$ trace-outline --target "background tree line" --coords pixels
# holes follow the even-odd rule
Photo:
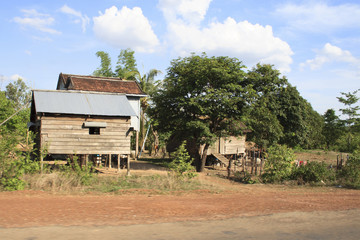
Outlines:
[[[329,109],[322,115],[316,112],[312,107],[300,94],[296,87],[291,85],[286,77],[281,75],[279,71],[269,64],[259,64],[247,71],[242,62],[235,58],[223,57],[209,57],[205,54],[176,59],[172,61],[162,82],[157,82],[153,79],[160,71],[153,69],[147,74],[141,75],[137,69],[133,50],[127,49],[120,52],[115,71],[111,71],[111,60],[106,52],[97,52],[97,56],[101,58],[101,65],[93,74],[104,76],[114,76],[122,78],[136,80],[151,99],[144,99],[142,103],[143,117],[145,113],[152,123],[153,137],[149,139],[148,147],[154,146],[151,141],[157,140],[156,145],[173,145],[173,151],[183,140],[187,140],[187,148],[191,155],[196,161],[197,170],[202,172],[205,162],[207,148],[220,136],[241,134],[244,129],[239,128],[239,122],[245,123],[251,131],[248,135],[248,140],[254,142],[261,148],[267,148],[276,144],[283,144],[292,148],[313,149],[318,148],[348,152],[353,152],[359,148],[360,142],[358,91],[342,93],[338,100],[346,106],[339,111],[347,118],[343,120],[335,114],[335,110]],[[144,122],[142,124],[142,137],[145,133]],[[199,153],[202,145],[202,154]]]
[[[251,131],[248,135],[248,141],[254,141],[260,148],[267,148],[276,144],[284,144],[293,148],[313,149],[318,148],[348,152],[359,150],[360,143],[359,90],[347,93],[340,93],[338,100],[345,105],[341,110],[344,120],[337,116],[334,109],[329,109],[322,115],[316,112],[312,107],[300,94],[296,88],[289,83],[288,79],[271,65],[265,64],[259,64],[249,70],[237,58],[221,57],[209,57],[205,54],[176,59],[171,62],[163,81],[154,80],[161,71],[153,69],[143,75],[138,71],[134,51],[127,49],[120,51],[116,67],[112,71],[111,60],[106,52],[100,51],[95,54],[101,59],[100,66],[92,73],[97,76],[118,77],[125,79],[135,80],[149,97],[142,99],[141,105],[143,118],[151,122],[151,133],[146,145],[148,149],[169,145],[174,142],[179,144],[187,139],[188,151],[196,161],[197,170],[201,171],[204,167],[207,148],[220,136],[241,134],[244,130],[239,123],[244,123]],[[30,94],[29,87],[20,79],[6,86],[6,91],[0,91],[0,117],[1,123],[18,110],[30,100]],[[0,127],[1,141],[2,147],[26,142],[27,123],[30,115],[30,108],[26,107]],[[143,142],[147,124],[142,120],[140,138]],[[10,153],[4,150],[2,154],[2,159],[6,158]],[[202,155],[200,149],[203,145]]]

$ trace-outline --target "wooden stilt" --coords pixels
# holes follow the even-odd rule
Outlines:
[[[108,165],[110,170],[112,168],[111,163],[112,165],[112,154],[110,154],[108,155],[109,159],[109,164]]]
[[[118,154],[117,157],[117,163],[118,173],[120,173],[120,154]]]
[[[135,154],[135,160],[137,160],[139,152],[138,153],[139,149],[139,131],[135,131],[136,135],[136,139]]]
[[[127,157],[127,176],[130,176],[130,158],[128,154]]]

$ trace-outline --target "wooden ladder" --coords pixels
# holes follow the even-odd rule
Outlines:
[[[212,153],[213,156],[223,164],[226,166],[224,167],[227,167],[229,163],[229,159],[228,159],[223,155],[219,153]]]

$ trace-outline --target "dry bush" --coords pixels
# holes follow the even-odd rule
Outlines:
[[[64,174],[60,172],[53,172],[48,174],[28,174],[24,175],[23,179],[28,184],[27,188],[33,190],[41,190],[55,192],[69,193],[83,191],[86,189],[81,183],[81,179],[77,176],[73,174]]]

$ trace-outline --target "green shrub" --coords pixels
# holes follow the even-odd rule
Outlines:
[[[7,191],[22,190],[26,186],[26,182],[22,178],[24,174],[33,173],[39,172],[40,168],[39,163],[36,161],[31,160],[30,152],[25,155],[17,149],[18,140],[15,136],[9,135],[3,135],[0,139],[0,188]]]
[[[238,171],[234,173],[234,180],[246,184],[253,184],[258,183],[258,180],[256,176],[254,177],[248,172],[247,171],[243,172],[240,172]]]
[[[355,152],[354,154],[349,156],[349,158],[346,162],[345,166],[338,172],[338,175],[339,183],[344,185],[348,187],[360,189],[360,152]]]
[[[336,180],[335,179],[335,172],[331,169],[328,168],[328,165],[323,162],[309,162],[305,165],[302,165],[298,167],[294,166],[292,170],[291,178],[292,180],[296,180],[299,184],[312,183],[327,182]]]
[[[169,167],[177,176],[186,177],[190,179],[196,176],[195,169],[192,165],[193,160],[189,155],[186,149],[186,141],[184,141],[179,147],[176,152],[172,155],[173,159],[171,163],[170,162]]]
[[[86,165],[84,166],[80,166],[78,160],[78,156],[73,156],[72,159],[68,158],[67,161],[68,163],[65,165],[61,165],[59,169],[63,171],[61,172],[66,175],[75,175],[79,180],[82,185],[90,185],[93,179],[93,175],[94,171],[93,170],[92,165],[90,162]]]
[[[282,182],[290,178],[292,168],[292,164],[295,160],[295,156],[293,150],[283,145],[274,145],[268,149],[264,168],[264,172],[261,177],[264,183],[277,183]]]

